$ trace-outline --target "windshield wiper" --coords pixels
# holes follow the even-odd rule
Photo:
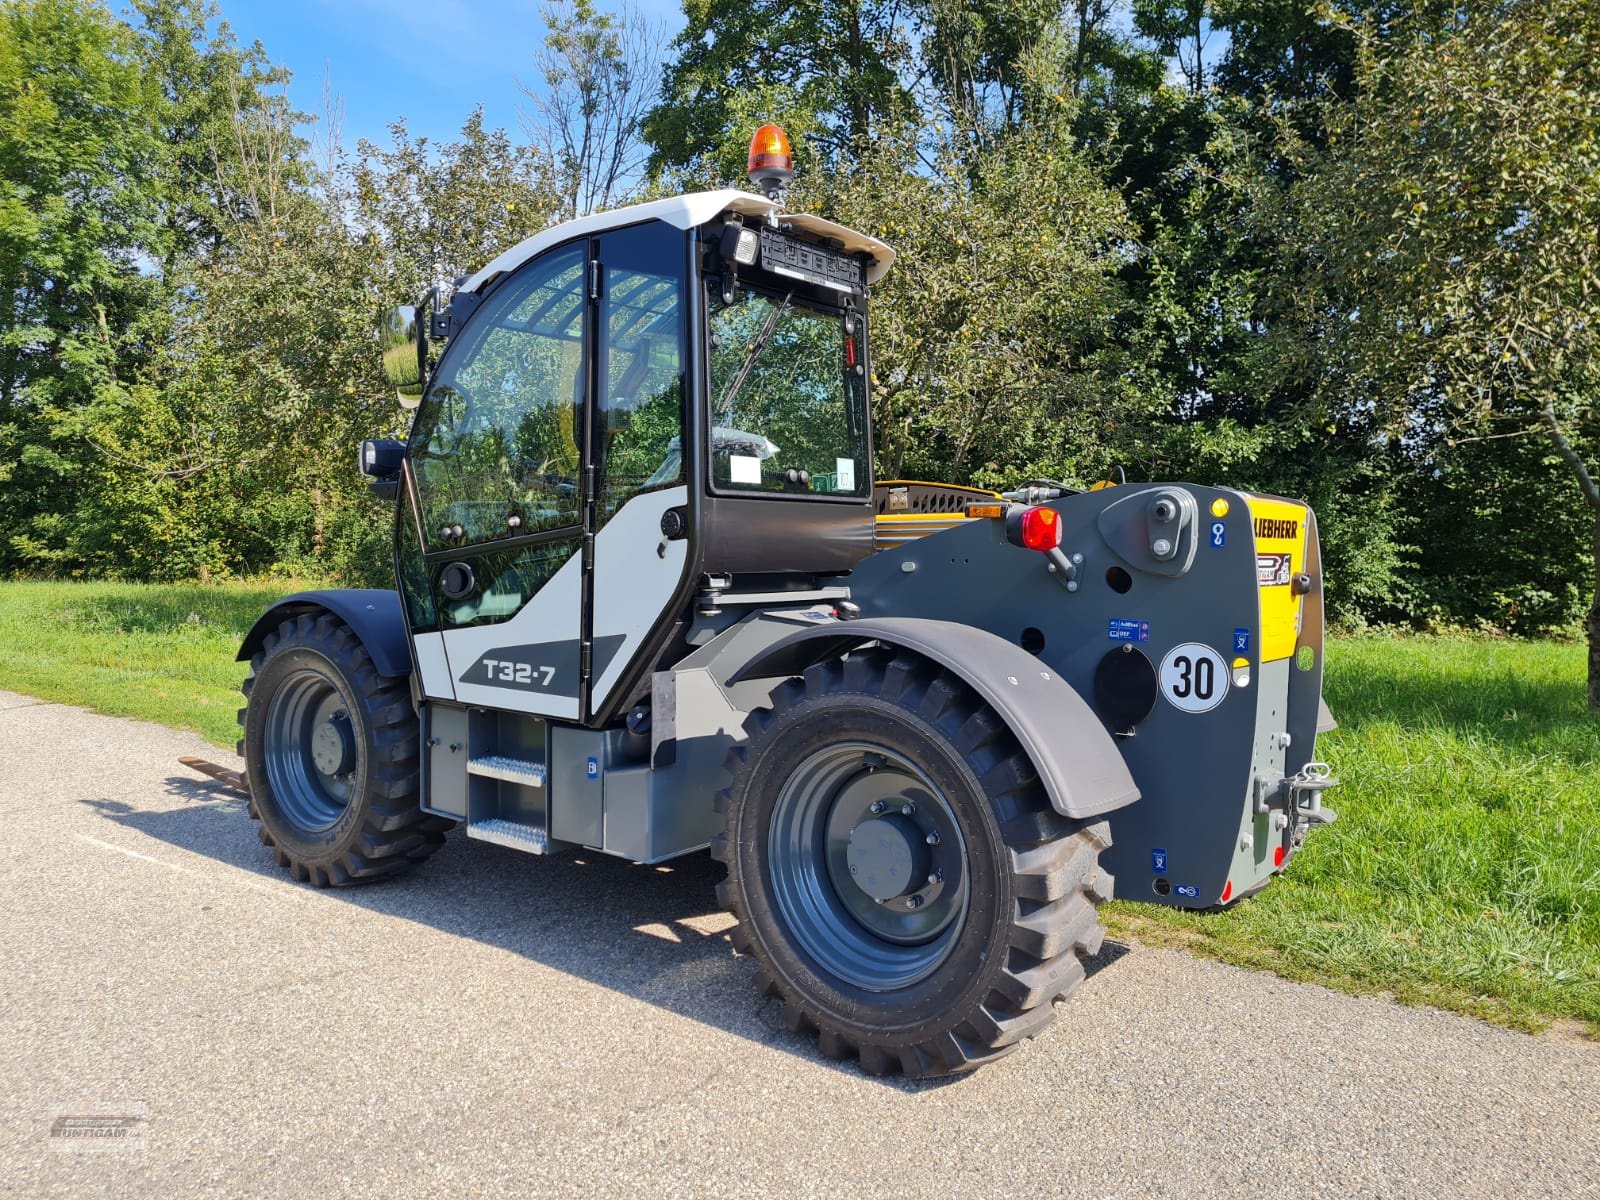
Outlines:
[[[790,306],[793,294],[791,290],[779,306],[774,309],[752,343],[738,370],[714,402],[712,411],[725,415],[730,411],[732,402],[745,381],[755,362],[775,330],[780,319]]]

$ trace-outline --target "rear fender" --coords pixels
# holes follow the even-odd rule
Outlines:
[[[950,670],[975,690],[1006,722],[1033,763],[1055,811],[1077,819],[1100,815],[1133,803],[1140,794],[1112,738],[1079,693],[1036,657],[992,633],[962,624],[923,618],[870,618],[804,629],[768,647],[744,665],[727,681],[731,685],[752,678],[785,677],[800,674],[809,666],[871,643],[907,649]]]
[[[333,614],[350,626],[370,654],[380,675],[392,678],[406,678],[413,672],[407,628],[399,596],[396,591],[377,589],[339,589],[296,593],[277,602],[260,617],[245,636],[236,661],[248,661],[261,649],[267,635],[288,619],[301,615]]]

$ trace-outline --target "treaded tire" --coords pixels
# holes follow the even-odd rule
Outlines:
[[[338,618],[326,613],[294,616],[265,637],[242,686],[247,705],[237,714],[244,734],[237,751],[246,760],[250,816],[259,822],[258,836],[294,878],[320,887],[357,885],[403,872],[436,853],[454,821],[422,812],[419,806],[419,729],[406,681],[381,676],[357,635]],[[343,798],[323,798],[327,820],[306,820],[306,800],[295,801],[293,786],[277,795],[266,759],[273,741],[281,755],[292,753],[294,740],[273,729],[274,697],[298,687],[326,696],[350,730],[346,753],[351,768],[338,777]],[[285,768],[279,765],[276,774],[283,781]]]
[[[783,1025],[795,1032],[815,1031],[824,1055],[856,1059],[866,1072],[924,1078],[968,1071],[1001,1057],[1053,1021],[1053,1002],[1071,994],[1085,977],[1082,959],[1098,952],[1104,935],[1095,909],[1112,896],[1112,879],[1097,860],[1110,841],[1108,821],[1071,821],[1053,811],[1032,764],[999,715],[953,674],[909,652],[879,648],[820,664],[777,687],[771,706],[748,714],[745,739],[728,754],[731,783],[715,800],[727,827],[712,843],[712,854],[728,867],[718,900],[736,917],[733,947],[758,959],[757,990],[781,1000]],[[775,885],[771,830],[784,788],[808,760],[842,738],[870,740],[911,761],[939,788],[961,824],[970,884],[967,905],[945,957],[910,985],[866,990],[826,968],[804,945]]]

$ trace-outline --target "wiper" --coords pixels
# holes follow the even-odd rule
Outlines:
[[[713,403],[713,411],[724,415],[730,410],[732,402],[743,385],[756,360],[775,330],[780,319],[790,306],[793,294],[791,290],[779,306],[774,309],[752,343],[738,370]]]

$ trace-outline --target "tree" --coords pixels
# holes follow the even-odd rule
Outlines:
[[[381,147],[362,141],[355,161],[342,165],[330,185],[340,192],[351,221],[368,241],[375,275],[368,281],[395,304],[409,299],[431,283],[449,284],[456,277],[476,271],[501,251],[545,227],[560,210],[565,196],[548,159],[535,148],[515,146],[504,130],[485,130],[481,108],[467,116],[457,141],[441,143],[411,136],[403,120],[391,124],[391,146]]]
[[[1540,437],[1568,469],[1572,500],[1589,508],[1593,527],[1594,601],[1588,616],[1590,707],[1600,708],[1600,458],[1600,244],[1600,11],[1585,0],[1513,0],[1437,34],[1421,33],[1402,47],[1379,45],[1364,24],[1350,26],[1361,42],[1360,99],[1330,129],[1331,150],[1301,187],[1308,252],[1321,269],[1324,303],[1308,323],[1307,336],[1327,347],[1326,379],[1347,415],[1364,422],[1370,413],[1420,472],[1429,469],[1429,452],[1465,440]]]
[[[805,153],[802,137],[816,134],[827,158],[840,154],[850,164],[866,152],[884,120],[905,119],[912,108],[900,74],[910,52],[898,0],[802,0],[794,4],[769,0],[684,0],[685,27],[672,42],[659,102],[644,119],[643,134],[652,147],[648,168],[654,176],[673,170],[722,181],[742,176],[751,135],[763,121],[779,120],[795,140],[797,153]]]
[[[0,517],[7,532],[0,564],[50,565],[78,533],[58,502],[92,459],[75,418],[88,406],[125,396],[148,349],[133,331],[141,312],[157,298],[159,285],[140,265],[162,247],[159,185],[165,151],[152,118],[161,98],[141,68],[138,38],[99,6],[72,0],[28,0],[0,7],[0,347],[0,447]]]
[[[1150,410],[1130,378],[1112,328],[1124,298],[1115,276],[1126,260],[1129,228],[1120,198],[1099,180],[1090,157],[1072,148],[1068,127],[1074,109],[1065,96],[1072,45],[1063,37],[1030,47],[1016,62],[1016,125],[982,133],[930,121],[917,128],[888,129],[853,171],[802,176],[793,201],[880,234],[906,258],[875,291],[872,303],[873,405],[879,476],[945,478],[991,485],[1030,476],[1095,480],[1133,453]]]
[[[520,85],[533,110],[523,115],[526,131],[555,172],[562,200],[560,217],[570,218],[613,207],[641,183],[648,152],[641,139],[642,125],[659,89],[659,51],[664,31],[631,5],[618,14],[598,12],[590,0],[566,0],[545,9],[547,34],[535,60],[543,88]]]
[[[288,72],[270,65],[260,44],[240,46],[212,0],[133,0],[144,72],[160,90],[162,101],[152,114],[168,152],[163,163],[166,179],[163,223],[169,234],[161,267],[168,273],[186,257],[214,252],[220,245],[226,226],[255,189],[247,174],[267,163],[283,163],[282,148],[270,148],[265,158],[250,141],[240,141],[241,117],[254,118],[284,99]]]

